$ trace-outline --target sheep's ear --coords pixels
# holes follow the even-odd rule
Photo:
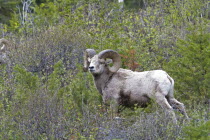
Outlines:
[[[112,59],[113,63],[113,65],[109,65],[109,71],[114,73],[114,72],[118,71],[121,66],[121,60],[120,56],[116,51],[110,50],[109,49],[107,50],[102,51],[98,54],[98,58],[101,59],[105,59],[107,58]]]
[[[99,59],[99,61],[100,63],[108,65],[113,63],[113,60],[108,58],[109,59]]]
[[[113,60],[111,59],[106,59],[105,63],[108,65],[113,63]]]

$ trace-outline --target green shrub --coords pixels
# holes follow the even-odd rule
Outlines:
[[[183,130],[185,133],[184,139],[185,138],[187,140],[206,140],[210,139],[210,121],[206,121],[208,122],[203,122],[195,123],[197,122],[190,124],[192,125],[186,126],[185,126]]]
[[[207,32],[204,24],[203,24],[199,26],[194,26],[190,29],[189,30],[190,34],[187,35],[186,39],[179,39],[177,42],[177,48],[174,49],[174,53],[173,56],[168,64],[166,64],[165,69],[171,73],[176,82],[175,89],[187,99],[191,101],[198,101],[201,99],[205,100],[210,98],[210,84],[209,86],[210,78],[210,51],[209,53],[210,47],[210,34]]]

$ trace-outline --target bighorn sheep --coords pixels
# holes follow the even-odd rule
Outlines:
[[[3,38],[1,39],[0,40],[0,45],[2,45],[3,43],[3,45],[0,50],[0,64],[4,64],[8,63],[8,59],[6,51],[6,47],[10,46],[9,45],[9,41]]]
[[[175,99],[173,94],[174,86],[174,81],[165,71],[161,70],[157,70],[140,72],[136,72],[129,70],[120,68],[121,66],[121,60],[120,56],[116,51],[112,50],[106,50],[102,51],[98,54],[96,54],[95,50],[91,49],[87,49],[84,53],[84,71],[87,72],[88,70],[92,73],[95,83],[96,87],[102,96],[104,104],[108,101],[114,101],[114,108],[118,109],[119,105],[128,106],[136,105],[144,107],[151,99],[155,100],[164,110],[171,114],[174,122],[176,123],[176,118],[172,108],[177,109],[187,118],[188,118],[185,108],[183,103],[181,103]],[[109,64],[112,59],[112,66]]]

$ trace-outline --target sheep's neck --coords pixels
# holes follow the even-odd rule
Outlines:
[[[106,72],[101,73],[103,74],[98,75],[94,75],[94,79],[96,87],[100,93],[100,94],[104,94],[102,92],[103,90],[106,86],[111,78],[113,74],[114,73]]]

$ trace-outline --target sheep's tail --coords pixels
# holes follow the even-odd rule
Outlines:
[[[173,78],[171,78],[168,74],[167,77],[169,80],[171,84],[171,88],[170,86],[168,97],[170,98],[174,98],[174,82]]]

